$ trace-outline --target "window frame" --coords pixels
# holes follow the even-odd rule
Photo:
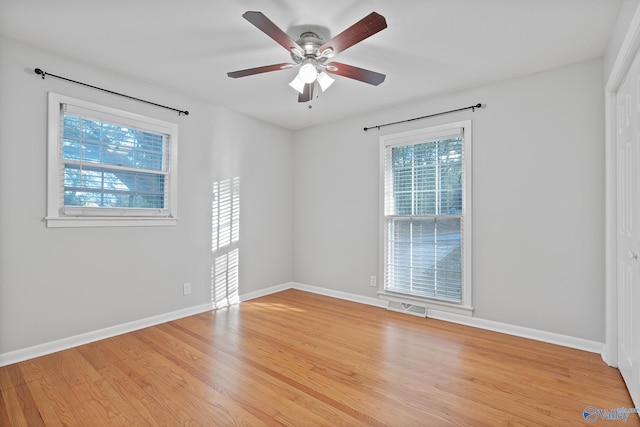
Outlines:
[[[473,314],[472,297],[472,124],[471,120],[464,120],[414,130],[384,135],[379,137],[379,201],[379,275],[378,296],[384,300],[421,306],[431,309],[469,316]],[[385,255],[387,244],[387,228],[385,206],[386,201],[385,196],[386,154],[388,146],[395,146],[408,145],[444,139],[456,129],[462,129],[463,137],[463,164],[464,172],[463,176],[462,249],[462,279],[461,288],[462,297],[460,302],[433,297],[423,296],[385,289],[386,274]]]
[[[139,226],[176,226],[178,219],[177,213],[178,187],[177,180],[178,124],[83,100],[55,93],[49,91],[48,96],[47,155],[47,213],[45,220],[48,228],[67,227],[116,227]],[[67,105],[76,110],[86,111],[95,119],[107,119],[113,123],[168,135],[168,152],[169,158],[167,167],[165,184],[167,188],[166,207],[162,209],[80,207],[64,205],[64,192],[60,190],[64,185],[64,162],[62,158],[62,135],[61,122],[63,105]]]

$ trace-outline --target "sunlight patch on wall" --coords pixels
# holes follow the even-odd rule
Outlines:
[[[214,308],[219,308],[239,303],[239,269],[240,211],[240,179],[238,177],[231,179],[213,182],[212,222],[212,252],[214,259],[211,269],[211,300]]]
[[[237,248],[229,252],[221,255],[216,258],[212,266],[212,302],[214,308],[220,308],[239,303],[239,292],[238,288],[239,282],[239,249]]]
[[[215,251],[228,246],[239,241],[240,209],[240,183],[239,176],[230,180],[225,180],[213,183],[212,223],[212,250]]]

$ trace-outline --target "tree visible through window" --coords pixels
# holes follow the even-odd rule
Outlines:
[[[177,124],[60,95],[49,93],[48,177],[47,225],[56,227],[79,226],[153,225],[175,225],[177,209]]]
[[[64,113],[62,158],[64,162],[64,205],[110,208],[147,208],[164,209],[165,203],[165,135],[103,122],[99,120]]]
[[[465,215],[465,151],[464,134],[462,128],[456,128],[432,137],[417,134],[408,138],[385,137],[384,155],[385,159],[384,194],[384,290],[422,297],[434,298],[458,303],[463,301],[465,285],[464,233]]]

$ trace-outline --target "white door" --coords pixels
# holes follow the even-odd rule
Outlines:
[[[618,301],[618,365],[636,406],[640,406],[640,260],[638,259],[640,250],[640,171],[640,56],[637,54],[616,96],[617,118],[617,135],[616,139],[617,155],[617,276]]]

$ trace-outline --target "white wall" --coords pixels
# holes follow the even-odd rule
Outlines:
[[[473,304],[478,318],[596,341],[604,342],[604,138],[603,61],[598,59],[554,70],[404,105],[374,114],[296,132],[294,186],[294,281],[374,298],[377,290],[369,286],[369,276],[379,274],[378,226],[379,202],[379,135],[469,118],[473,121]],[[474,113],[469,111],[366,132],[364,127],[472,105],[480,102],[488,107]]]
[[[471,118],[474,126],[474,296],[475,317],[602,342],[604,338],[604,266],[603,61],[594,60],[534,75],[411,103],[372,114],[294,133],[113,73],[0,37],[0,319],[0,354],[185,308],[211,302],[211,210],[213,182],[239,177],[241,186],[240,255],[240,294],[246,294],[291,281],[374,298],[376,289],[369,287],[369,276],[379,274],[378,228],[379,192],[378,135]],[[179,226],[163,228],[47,229],[42,221],[46,208],[46,91],[52,91],[180,123]],[[33,74],[34,67],[192,112],[188,117],[53,79],[42,80]],[[479,103],[487,104],[487,108],[365,132],[364,127]],[[182,282],[192,282],[193,295],[182,296]],[[16,159],[29,159],[28,172]]]
[[[239,177],[241,185],[240,249],[239,284],[241,295],[290,281],[292,274],[292,133],[288,131],[137,81],[0,37],[0,257],[0,355],[9,352],[96,330],[211,302],[211,214],[213,181]],[[179,123],[179,224],[175,227],[60,229],[47,229],[43,221],[46,209],[46,101],[48,90]],[[42,80],[32,72],[37,66],[49,72],[189,111],[191,115],[180,117],[175,113],[51,78]],[[191,282],[193,290],[190,296],[182,296],[183,282]]]

